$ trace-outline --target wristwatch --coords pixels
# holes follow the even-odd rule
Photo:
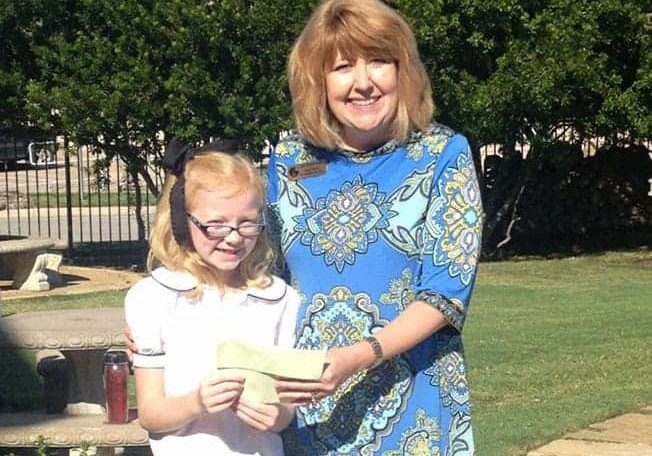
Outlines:
[[[370,336],[363,339],[370,344],[374,354],[375,358],[374,362],[369,369],[373,369],[379,366],[383,362],[384,354],[380,343],[377,338],[373,336]]]

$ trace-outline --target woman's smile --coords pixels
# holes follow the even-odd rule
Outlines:
[[[338,55],[332,68],[326,75],[326,87],[328,107],[342,127],[342,136],[346,147],[362,151],[367,150],[387,140],[391,135],[390,128],[397,111],[398,99],[398,80],[396,63],[382,59],[364,59],[348,60]]]

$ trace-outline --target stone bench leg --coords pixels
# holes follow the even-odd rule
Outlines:
[[[34,255],[28,254],[16,255],[16,261],[15,270],[13,278],[13,286],[21,290],[36,291],[43,291],[51,289],[48,281],[48,277],[45,273],[45,269],[47,264],[47,254]]]
[[[50,253],[42,254],[45,258],[45,271],[44,271],[48,278],[49,285],[62,285],[66,282],[59,272],[62,259],[62,255],[58,254]]]
[[[67,404],[69,383],[69,364],[66,358],[60,352],[53,350],[40,350],[37,355],[37,372],[43,377],[44,397],[47,413],[51,414],[63,412]]]
[[[104,349],[93,349],[89,350],[61,350],[70,366],[69,377],[68,403],[64,411],[65,414],[72,415],[105,414],[105,395],[102,374]]]

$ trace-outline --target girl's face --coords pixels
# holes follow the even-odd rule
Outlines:
[[[236,287],[242,285],[242,278],[239,267],[240,263],[254,250],[258,235],[242,235],[236,230],[231,230],[228,234],[221,236],[207,236],[197,224],[210,225],[222,224],[234,228],[248,226],[251,232],[251,226],[260,223],[260,196],[256,191],[251,189],[239,194],[234,194],[229,192],[200,189],[192,197],[187,209],[192,218],[188,217],[192,245],[201,258],[208,264],[212,265],[220,276],[220,280],[226,285]],[[242,231],[247,232],[246,227]]]
[[[331,70],[326,73],[326,87],[328,107],[342,127],[345,144],[355,150],[367,150],[389,139],[392,122],[396,114],[398,103],[398,81],[397,66],[393,61],[377,58],[368,60],[361,58],[354,60],[347,60],[338,53]]]

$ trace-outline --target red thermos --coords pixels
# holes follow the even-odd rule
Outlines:
[[[104,380],[106,399],[106,404],[107,422],[117,424],[128,422],[128,402],[127,383],[129,372],[128,359],[127,354],[123,351],[107,351],[104,356]]]

